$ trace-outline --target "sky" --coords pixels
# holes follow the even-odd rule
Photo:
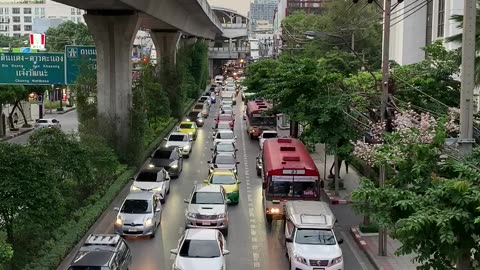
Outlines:
[[[237,11],[241,14],[246,16],[248,12],[250,5],[250,0],[208,0],[209,4],[213,6],[223,7],[233,9]]]

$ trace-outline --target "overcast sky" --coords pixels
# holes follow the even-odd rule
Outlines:
[[[208,1],[212,6],[216,6],[228,8],[236,10],[241,14],[246,16],[248,12],[250,4],[250,0],[208,0]]]

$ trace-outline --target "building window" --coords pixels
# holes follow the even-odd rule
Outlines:
[[[32,25],[24,25],[24,31],[32,31]]]
[[[81,15],[81,9],[77,9],[77,15]]]
[[[7,7],[8,8],[4,8],[4,14],[7,15],[9,14],[9,8]]]
[[[25,13],[23,14],[32,14],[32,12],[31,8],[24,8],[23,12]]]
[[[20,14],[20,8],[12,8],[12,14]]]
[[[21,35],[20,33],[14,33],[13,36],[14,37],[18,38],[22,36]]]
[[[75,8],[72,7],[71,10],[71,15],[75,15]]]
[[[40,8],[40,13],[43,18],[45,15],[45,8]]]
[[[38,8],[34,8],[34,15],[38,16],[40,13],[40,9]]]
[[[30,16],[25,16],[24,18],[24,22],[27,23],[31,23],[32,21],[32,17]]]
[[[13,31],[21,31],[21,25],[13,25]]]
[[[438,5],[438,22],[437,33],[437,37],[442,37],[444,36],[445,18],[445,0],[439,0]]]
[[[21,19],[20,20],[20,16],[13,16],[12,19],[14,23],[20,23]]]

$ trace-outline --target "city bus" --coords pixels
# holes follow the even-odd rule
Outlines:
[[[273,105],[263,100],[254,100],[247,103],[245,115],[246,124],[247,128],[247,132],[251,139],[259,137],[264,130],[276,130],[276,117],[271,112]]]
[[[297,139],[291,138],[274,138],[265,140],[262,151],[257,158],[257,168],[261,169],[263,197],[263,204],[267,222],[271,223],[274,220],[279,220],[285,218],[285,205],[287,201],[297,200],[312,201],[320,201],[320,193],[321,181],[319,172],[312,158],[303,143]]]

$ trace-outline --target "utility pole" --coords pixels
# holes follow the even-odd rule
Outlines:
[[[384,0],[383,11],[383,27],[382,50],[382,86],[381,109],[381,122],[386,124],[387,110],[387,106],[389,94],[389,51],[390,35],[391,13],[391,0]],[[379,236],[378,251],[379,256],[387,256],[387,228],[380,228],[379,232]],[[384,187],[386,175],[385,170],[385,166],[381,165],[380,168],[379,186],[380,188]]]
[[[351,41],[351,49],[353,53],[355,50],[355,35],[354,30],[352,30]]]
[[[474,142],[473,135],[473,102],[474,80],[474,69],[476,53],[475,41],[476,29],[476,0],[464,0],[464,12],[463,31],[462,50],[461,83],[460,112],[460,130],[459,149],[461,154],[465,156],[471,154]]]

